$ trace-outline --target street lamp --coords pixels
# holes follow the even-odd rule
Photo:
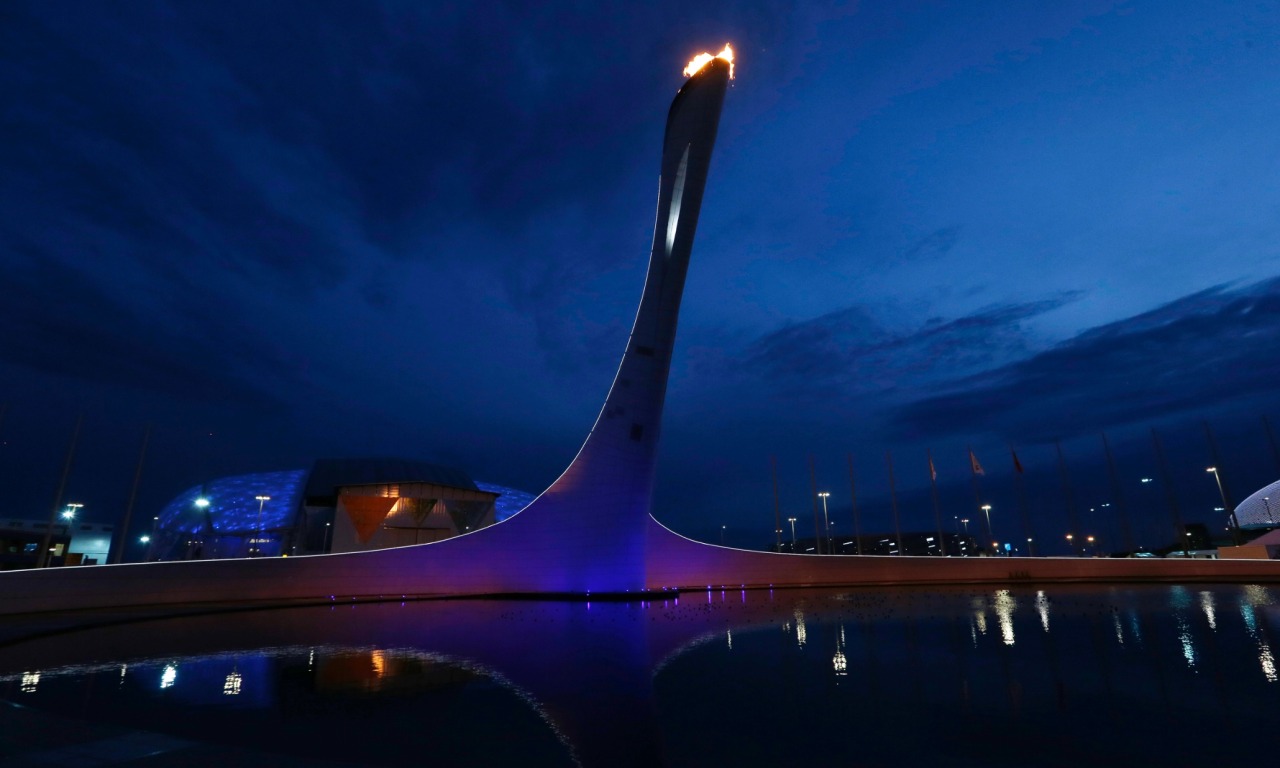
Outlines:
[[[721,546],[724,546],[725,540],[725,535],[726,525],[721,525]]]
[[[990,517],[990,512],[993,507],[989,504],[985,504],[980,507],[984,512],[986,516],[987,532],[989,536],[993,536],[993,532]]]
[[[960,520],[960,521],[964,527],[964,532],[967,536],[967,527],[970,521],[968,518],[965,518]]]
[[[326,521],[325,525],[326,527],[324,552],[327,553],[330,551],[331,541],[332,523]]]
[[[1233,541],[1238,547],[1240,540],[1239,526],[1234,511],[1229,508],[1229,504],[1226,498],[1225,491],[1220,475],[1219,471],[1216,466],[1206,467],[1206,471],[1214,475],[1223,505],[1223,510],[1227,512],[1232,529]]]
[[[1269,502],[1269,497],[1263,497],[1264,506],[1265,506],[1269,522],[1274,525],[1275,522]]]
[[[789,517],[788,521],[791,527],[792,545],[792,551],[795,552],[796,550],[796,539],[795,524],[798,518],[794,517]]]
[[[1065,536],[1068,543],[1069,549],[1073,556],[1077,556],[1073,543],[1074,538],[1073,534],[1069,533]]]
[[[1091,548],[1093,552],[1093,556],[1096,557],[1097,555],[1096,539],[1094,535],[1088,535],[1086,539]]]
[[[61,514],[65,526],[68,539],[66,547],[65,554],[69,554],[70,546],[70,542],[73,535],[72,526],[78,509],[83,507],[84,505],[80,503],[69,503]]]
[[[1027,541],[1028,555],[1030,557],[1034,557],[1033,542],[1033,538],[1029,537],[1025,540]]]
[[[827,500],[831,493],[823,491],[818,494],[823,503],[824,523],[826,533],[827,543],[826,548],[829,555],[831,552],[831,539],[830,526],[827,505]]]
[[[263,507],[266,501],[272,498],[268,495],[256,495],[255,499],[259,501],[259,509],[257,523],[256,546],[251,549],[255,556],[260,554],[260,545],[262,538],[262,517]]]

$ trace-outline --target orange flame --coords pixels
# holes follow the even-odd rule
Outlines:
[[[686,77],[691,77],[698,73],[701,69],[713,60],[719,58],[730,64],[730,79],[733,79],[733,69],[734,55],[730,44],[727,43],[724,49],[719,53],[714,55],[706,52],[701,53],[689,62],[683,72]]]

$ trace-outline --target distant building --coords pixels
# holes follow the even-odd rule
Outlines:
[[[265,557],[373,550],[439,541],[483,528],[512,515],[533,496],[499,486],[477,484],[463,471],[422,462],[393,459],[321,459],[307,469],[248,474],[221,478],[187,489],[168,503],[155,518],[146,558],[153,560]]]
[[[936,532],[903,532],[902,537],[902,552],[899,551],[897,534],[891,533],[864,534],[860,537],[848,536],[831,536],[831,547],[834,554],[853,555],[912,555],[923,556],[945,554],[949,556],[976,556],[981,553],[975,539],[967,534],[944,533],[940,543]],[[814,554],[818,552],[816,538],[797,539],[795,544],[784,541],[778,551],[805,554]]]
[[[50,538],[51,566],[106,564],[111,548],[114,526],[110,524],[90,523],[69,523],[55,522]],[[35,519],[2,519],[0,523],[0,571],[36,567],[39,559],[39,549],[48,530],[48,521]]]

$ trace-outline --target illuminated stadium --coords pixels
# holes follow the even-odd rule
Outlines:
[[[1276,528],[1280,523],[1280,479],[1255,492],[1237,506],[1235,512],[1237,523],[1241,528],[1250,529],[1254,528],[1265,529]]]
[[[167,503],[154,520],[147,556],[149,560],[216,559],[363,551],[438,541],[494,524],[515,514],[533,499],[532,494],[488,483],[475,483],[464,471],[427,463],[394,459],[318,459],[311,468],[228,476],[189,488]]]

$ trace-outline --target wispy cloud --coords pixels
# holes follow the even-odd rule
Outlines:
[[[1280,277],[1240,287],[1219,286],[1184,297],[1151,311],[1096,328],[1028,358],[954,382],[946,393],[923,398],[897,409],[892,422],[895,428],[914,433],[941,434],[995,432],[1027,439],[1065,437],[1120,424],[1135,423],[1236,402],[1275,388],[1278,375],[1275,350],[1280,348]]]

